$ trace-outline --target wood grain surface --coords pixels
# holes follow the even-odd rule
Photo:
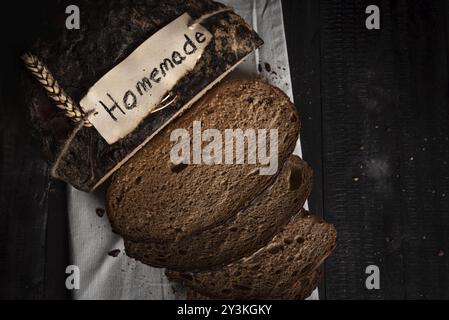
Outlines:
[[[449,238],[448,188],[449,184],[449,131],[447,7],[443,1],[300,1],[284,1],[284,15],[297,104],[303,112],[304,128],[302,139],[305,158],[317,172],[317,186],[311,199],[311,209],[322,213],[326,220],[336,225],[339,235],[337,249],[326,265],[324,290],[320,294],[328,299],[398,299],[449,298]],[[365,26],[365,8],[371,4],[377,4],[381,11],[381,30],[367,30]],[[381,290],[367,290],[365,286],[365,270],[368,265],[376,265],[380,268]],[[301,28],[295,27],[300,19],[311,23]]]
[[[32,36],[34,22],[42,19],[51,6],[41,3],[30,3],[25,9],[18,4],[12,5],[7,13],[2,11],[1,27],[2,45],[0,64],[1,71],[0,102],[1,107],[0,126],[1,145],[0,150],[1,163],[0,180],[0,263],[0,299],[64,299],[69,297],[64,285],[65,277],[65,269],[68,264],[68,258],[66,188],[64,184],[48,178],[48,168],[42,157],[39,146],[28,123],[28,111],[22,103],[22,95],[18,85],[21,66],[18,53]],[[10,13],[15,13],[17,18],[13,19]],[[16,32],[10,32],[12,27]]]

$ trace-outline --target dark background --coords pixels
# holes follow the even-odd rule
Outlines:
[[[311,209],[335,225],[338,231],[338,247],[326,263],[320,297],[331,299],[449,299],[449,166],[448,24],[449,8],[445,1],[315,1],[284,1],[284,18],[295,99],[303,120],[302,138],[304,157],[315,170],[315,185],[310,201]],[[0,192],[0,299],[71,298],[64,288],[65,268],[69,263],[68,254],[66,195],[66,185],[48,178],[48,169],[41,157],[38,145],[27,123],[27,111],[19,102],[21,92],[17,85],[20,68],[19,54],[35,31],[35,22],[43,19],[54,6],[45,1],[16,3],[1,13],[2,46],[0,99],[1,169]],[[379,5],[381,12],[381,30],[366,30],[365,25],[365,8],[372,4]],[[366,267],[373,264],[379,266],[381,274],[381,289],[369,291],[365,288]]]

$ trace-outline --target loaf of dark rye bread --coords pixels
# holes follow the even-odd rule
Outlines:
[[[313,174],[312,169],[299,157],[292,155],[286,164],[274,184],[252,202],[250,206],[241,211],[234,217],[219,226],[182,238],[175,242],[159,243],[141,243],[125,240],[125,247],[127,255],[148,265],[180,271],[189,271],[209,269],[209,268],[230,263],[254,252],[268,243],[290,219],[293,215],[301,210],[311,190]]]
[[[111,145],[107,144],[94,127],[84,127],[77,132],[77,124],[66,117],[48,97],[41,84],[25,69],[22,75],[23,91],[21,95],[30,112],[31,123],[40,137],[44,154],[53,167],[51,174],[81,190],[90,191],[114,170],[121,161],[125,161],[128,156],[206,87],[212,83],[263,44],[262,40],[243,19],[231,10],[210,16],[200,23],[214,36],[211,41],[192,70],[178,81],[172,91],[173,96],[177,96],[177,100],[168,107],[145,118],[136,130],[119,141]],[[118,1],[102,0],[78,0],[73,3],[66,0],[53,2],[48,18],[35,28],[40,36],[33,41],[27,51],[38,57],[45,64],[66,93],[78,103],[91,87],[104,75],[121,62],[146,40],[174,20],[186,12],[194,19],[228,8],[222,4],[209,0],[122,0]],[[66,16],[65,11],[68,4],[77,4],[82,14],[81,29],[74,31],[65,27]],[[68,139],[72,138],[67,150],[63,151]]]
[[[281,90],[259,80],[236,80],[218,86],[201,99],[181,117],[174,120],[132,158],[117,171],[107,192],[107,211],[113,230],[128,239],[138,242],[152,242],[167,243],[218,226],[234,216],[250,203],[274,182],[278,173],[293,151],[298,137],[300,123],[295,107]],[[192,138],[193,121],[201,122],[202,130],[215,129],[222,133],[227,129],[255,130],[266,129],[268,133],[272,128],[278,130],[278,169],[275,175],[260,175],[261,164],[235,164],[236,152],[234,152],[234,164],[217,164],[213,165],[197,164],[174,166],[170,158],[171,149],[177,143],[170,141],[171,133],[177,129],[186,129]],[[248,154],[248,144],[245,144],[244,156]],[[274,148],[271,142],[267,149]]]
[[[336,232],[333,226],[309,215],[304,211],[300,214],[296,215],[284,229],[269,244],[252,255],[218,269],[194,273],[181,273],[167,270],[166,273],[169,279],[181,282],[201,294],[212,298],[223,299],[302,299],[310,295],[315,284],[315,279],[312,286],[307,279],[313,278],[317,269],[330,254],[336,244]]]

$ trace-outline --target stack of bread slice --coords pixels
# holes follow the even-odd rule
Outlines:
[[[332,226],[312,216],[302,208],[311,190],[313,171],[302,159],[292,154],[298,138],[300,121],[294,106],[282,91],[260,80],[237,80],[219,85],[163,129],[114,175],[107,194],[108,215],[114,231],[124,237],[126,254],[148,265],[167,269],[166,273],[169,278],[183,283],[203,296],[220,299],[303,299],[310,295],[319,282],[320,266],[333,250],[336,240],[336,232]],[[239,162],[235,153],[233,164],[217,161],[210,163],[174,164],[170,156],[174,145],[172,133],[179,129],[194,137],[194,122],[201,123],[201,130],[214,129],[224,133],[227,129],[238,130],[277,130],[277,170],[271,175],[261,175],[261,164],[248,161]],[[246,143],[244,157],[254,150]],[[203,140],[201,146],[208,144]]]

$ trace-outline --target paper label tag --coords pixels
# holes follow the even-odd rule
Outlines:
[[[188,25],[193,22],[191,17],[185,13],[149,38],[124,60],[110,71],[91,87],[85,97],[81,100],[80,105],[84,112],[89,115],[89,120],[108,144],[113,144],[136,129],[140,122],[152,112],[158,109],[162,101],[169,91],[175,86],[178,81],[194,68],[208,44],[212,39],[212,34],[200,24]]]

